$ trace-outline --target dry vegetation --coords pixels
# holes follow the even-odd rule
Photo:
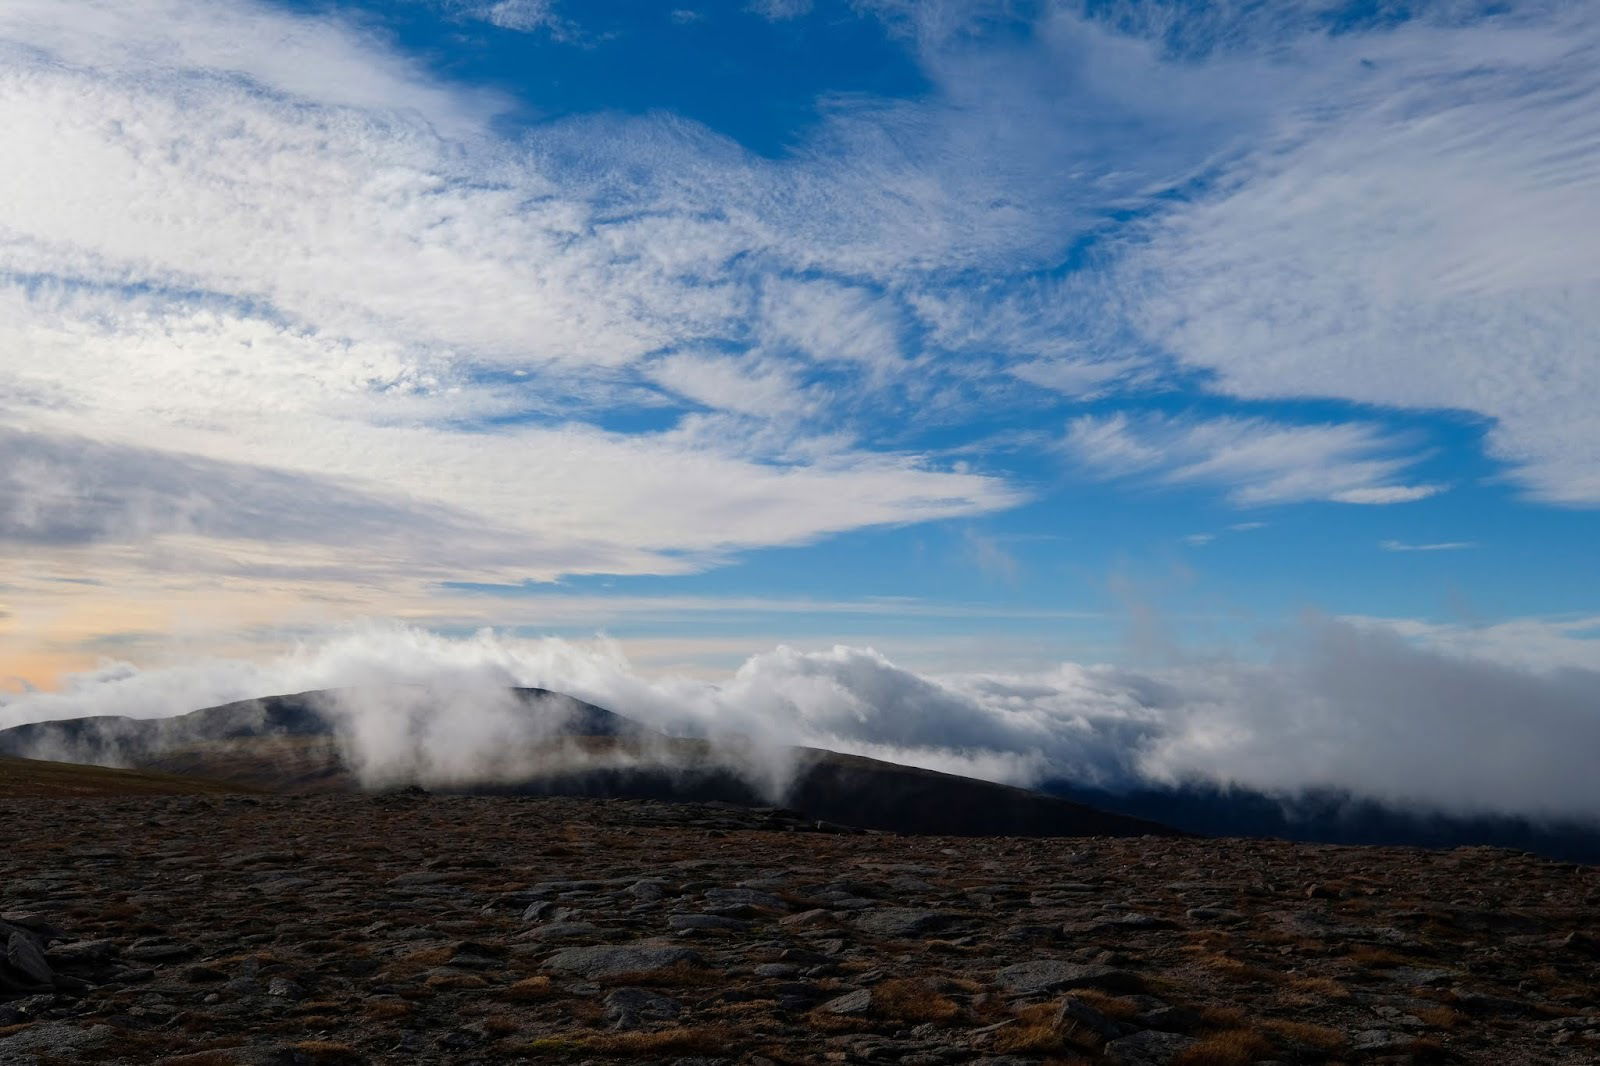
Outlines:
[[[1160,1043],[1163,1066],[1552,1063],[1591,1066],[1600,1059],[1598,1000],[1600,875],[1504,852],[1316,848],[1257,841],[937,839],[770,830],[756,813],[636,802],[385,797],[129,796],[13,801],[0,834],[0,915],[57,925],[61,935],[39,933],[66,980],[56,996],[0,995],[0,1063],[209,1066],[257,1064],[710,1062],[767,1066],[821,1062],[974,1063],[999,1056],[1043,1066],[1110,1066],[1139,1038]],[[556,963],[564,951],[646,951],[593,973]],[[1005,979],[1011,966],[1065,964],[1063,985]],[[46,1054],[12,1052],[32,1039],[61,1045]],[[105,1036],[81,1047],[63,1044],[79,1032]],[[655,948],[692,950],[653,959]]]

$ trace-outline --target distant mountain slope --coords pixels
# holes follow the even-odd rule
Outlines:
[[[232,794],[251,790],[233,784],[165,773],[120,769],[91,765],[42,761],[0,756],[0,799],[89,797],[95,796],[184,795]]]
[[[110,765],[132,765],[188,745],[263,738],[328,737],[337,735],[337,690],[320,690],[239,701],[164,718],[136,719],[119,716],[99,716],[34,723],[0,730],[0,754]],[[594,736],[639,735],[648,731],[638,723],[597,706],[565,695],[535,688],[507,689],[526,708],[530,734],[555,731]]]
[[[623,797],[765,806],[773,800],[751,781],[766,772],[782,782],[782,803],[815,819],[852,826],[922,834],[1063,836],[1171,834],[1171,830],[1149,821],[1111,814],[1037,792],[891,763],[808,748],[742,752],[738,744],[671,738],[598,706],[540,689],[510,690],[528,714],[525,738],[498,744],[467,773],[435,770],[422,782],[433,790],[465,793]],[[165,719],[87,718],[33,724],[0,731],[0,753],[132,766],[283,792],[341,791],[359,787],[357,767],[350,766],[340,736],[335,692],[308,692],[233,703]],[[412,783],[392,774],[374,781],[376,785]]]
[[[1529,852],[1558,860],[1600,864],[1600,811],[1595,824],[1541,823],[1524,818],[1488,816],[1471,817],[1416,813],[1335,791],[1315,790],[1287,799],[1246,789],[1199,786],[1136,789],[1122,792],[1076,786],[1070,782],[1054,781],[1042,786],[1042,791],[1110,812],[1157,821],[1191,833],[1208,836],[1265,837],[1320,843],[1433,847],[1494,846]]]

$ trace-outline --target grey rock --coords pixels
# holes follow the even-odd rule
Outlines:
[[[795,909],[792,905],[776,896],[749,888],[712,888],[705,891],[704,898],[712,904],[722,906],[733,906],[744,905],[766,910],[788,912]]]
[[[1197,1044],[1197,1040],[1177,1034],[1155,1031],[1143,1031],[1108,1042],[1105,1046],[1104,1053],[1106,1060],[1119,1066],[1167,1066],[1182,1052]]]
[[[640,901],[646,903],[659,901],[669,893],[665,882],[653,880],[642,880],[629,887],[628,892]]]
[[[1150,931],[1173,930],[1181,928],[1180,924],[1171,920],[1140,913],[1129,913],[1101,919],[1095,924],[1094,931],[1100,932],[1121,931]]]
[[[572,915],[572,909],[558,904],[549,900],[541,900],[529,904],[521,915],[522,921],[540,921],[551,922],[560,921]]]
[[[651,944],[579,947],[569,948],[557,953],[544,963],[547,968],[572,972],[591,979],[630,973],[649,973],[666,969],[678,964],[703,965],[702,957],[691,949]]]
[[[48,1055],[51,1061],[69,1061],[70,1053],[104,1046],[111,1041],[115,1031],[110,1025],[81,1026],[67,1022],[52,1022],[34,1025],[11,1036],[0,1039],[0,1062],[12,1066],[28,1066],[39,1061],[35,1055]]]
[[[297,983],[286,978],[278,977],[270,981],[267,988],[267,994],[274,997],[296,1000],[304,998],[305,990]]]
[[[898,938],[922,937],[946,928],[953,922],[953,916],[942,912],[920,909],[892,908],[877,908],[862,913],[854,919],[855,926],[864,932],[879,936]]]
[[[872,1007],[872,995],[869,989],[857,989],[837,997],[821,1005],[820,1010],[834,1014],[850,1016],[866,1014]]]
[[[623,988],[610,993],[604,1001],[605,1018],[612,1027],[618,1029],[638,1028],[645,1021],[667,1021],[675,1019],[681,1015],[683,1008],[679,1002],[670,998],[644,989],[634,988]]]
[[[48,986],[52,983],[53,972],[36,940],[31,936],[21,932],[13,932],[7,941],[6,962],[13,973],[21,978],[24,983],[39,986]]]
[[[737,919],[717,915],[699,914],[673,914],[668,917],[668,927],[678,931],[717,931],[740,932],[750,928],[750,923]]]
[[[1186,911],[1186,917],[1193,921],[1229,925],[1239,924],[1247,920],[1245,916],[1239,912],[1223,908],[1211,907],[1195,907]]]
[[[998,983],[1011,991],[1023,994],[1031,994],[1086,987],[1104,988],[1111,991],[1135,989],[1138,984],[1137,978],[1127,972],[1109,966],[1080,964],[1057,960],[1037,960],[1016,964],[1002,969],[997,976]]]
[[[1416,1038],[1413,1034],[1384,1029],[1375,1029],[1357,1032],[1351,1039],[1351,1050],[1360,1053],[1377,1053],[1406,1050],[1413,1044]]]
[[[528,931],[521,936],[531,939],[554,941],[578,939],[590,939],[603,935],[603,929],[590,923],[574,922],[555,922]]]
[[[115,942],[107,939],[97,940],[77,941],[54,945],[46,953],[46,959],[55,967],[71,967],[101,963],[109,959],[119,951]]]
[[[1081,1033],[1091,1033],[1103,1040],[1110,1040],[1124,1035],[1128,1028],[1110,1019],[1088,1004],[1073,997],[1066,997],[1061,1003],[1054,1020],[1054,1029],[1069,1038]]]
[[[754,975],[761,978],[780,979],[794,977],[800,972],[801,967],[791,963],[780,963],[763,964],[756,966],[753,971]]]
[[[142,962],[167,962],[186,958],[193,954],[195,949],[191,946],[159,938],[149,938],[136,941],[122,953],[128,958]]]
[[[436,885],[459,880],[459,875],[450,872],[415,872],[403,874],[393,878],[387,882],[387,887],[410,887]]]

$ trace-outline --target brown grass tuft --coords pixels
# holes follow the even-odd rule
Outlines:
[[[898,978],[884,981],[871,989],[873,1013],[889,1019],[920,1022],[946,1022],[959,1015],[959,1008],[955,1002],[940,994],[929,982],[913,979]]]
[[[1050,1054],[1064,1050],[1067,1046],[1065,1038],[1049,1023],[1038,1023],[1008,1027],[997,1034],[994,1043],[994,1050],[1001,1054]]]
[[[523,1027],[523,1021],[512,1015],[499,1014],[485,1017],[482,1022],[483,1027],[489,1034],[502,1037],[511,1035],[520,1031]]]
[[[1128,998],[1115,996],[1095,989],[1077,989],[1072,993],[1073,997],[1089,1005],[1109,1019],[1123,1021],[1130,1020],[1139,1013],[1139,1006]]]
[[[1263,968],[1221,952],[1210,952],[1197,955],[1195,962],[1213,971],[1225,979],[1240,983],[1280,983],[1283,979],[1283,974]]]
[[[652,1055],[670,1052],[694,1052],[715,1053],[727,1050],[733,1043],[733,1032],[726,1026],[703,1026],[699,1027],[681,1027],[653,1032],[614,1034],[589,1037],[580,1041],[582,1047],[604,1053],[624,1055]]]
[[[1420,1009],[1412,1012],[1421,1020],[1433,1027],[1449,1031],[1454,1029],[1461,1022],[1462,1016],[1457,1010],[1446,1007]]]
[[[312,1066],[333,1066],[360,1061],[361,1057],[355,1048],[350,1045],[332,1041],[312,1040],[298,1043],[293,1046],[296,1051],[308,1058]]]
[[[517,1002],[535,1002],[549,998],[552,994],[552,980],[547,976],[535,976],[520,980],[504,989],[501,998]]]
[[[1232,1029],[1208,1036],[1199,1043],[1179,1053],[1172,1061],[1172,1066],[1245,1066],[1271,1056],[1275,1050],[1273,1045],[1262,1033],[1248,1029]]]
[[[367,1003],[364,1013],[367,1019],[374,1021],[383,1021],[396,1020],[410,1015],[415,1010],[411,1003],[399,1000],[378,1000]]]
[[[1367,969],[1387,969],[1405,965],[1410,961],[1404,956],[1389,950],[1364,946],[1356,946],[1346,955],[1346,960],[1355,965]]]
[[[1330,978],[1322,977],[1294,978],[1289,985],[1292,990],[1301,995],[1294,997],[1296,1001],[1308,1005],[1321,1001],[1346,1002],[1352,998],[1352,993],[1348,987]]]
[[[1451,1058],[1450,1052],[1441,1041],[1431,1038],[1420,1038],[1411,1042],[1407,1049],[1414,1062],[1423,1063],[1443,1062]]]
[[[1346,1038],[1344,1031],[1330,1027],[1301,1022],[1284,1020],[1269,1020],[1261,1023],[1263,1029],[1287,1041],[1312,1047],[1327,1051],[1332,1051],[1344,1045]]]

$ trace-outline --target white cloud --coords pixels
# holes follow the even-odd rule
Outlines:
[[[1409,543],[1390,539],[1380,542],[1380,546],[1383,550],[1393,552],[1430,552],[1463,550],[1476,547],[1476,543],[1460,541],[1425,543]]]
[[[554,0],[495,0],[487,3],[470,2],[462,5],[466,14],[481,19],[501,28],[521,32],[530,32],[543,29],[559,34],[564,32],[565,22],[556,14]]]
[[[1591,236],[1600,226],[1600,14],[1582,3],[1524,13],[1518,9],[1464,26],[1414,22],[1387,30],[1299,41],[1293,51],[1322,92],[1281,109],[1271,134],[1220,173],[1205,193],[1151,221],[1144,243],[1132,248],[1123,283],[1134,298],[1134,316],[1149,337],[1192,365],[1215,370],[1220,390],[1250,398],[1319,395],[1389,406],[1456,409],[1489,418],[1488,446],[1536,499],[1576,505],[1600,504],[1600,437],[1589,400],[1594,352],[1600,343],[1600,254]]]
[[[514,640],[488,631],[457,640],[392,626],[357,629],[266,663],[200,658],[171,669],[141,671],[121,663],[70,679],[59,693],[24,693],[0,704],[0,724],[114,711],[136,717],[160,716],[232,699],[336,685],[411,682],[453,694],[444,717],[418,730],[412,703],[365,705],[360,743],[389,760],[418,765],[436,753],[404,750],[429,736],[481,737],[486,748],[450,748],[453,763],[495,755],[498,686],[520,682],[564,691],[677,733],[717,737],[758,780],[782,781],[781,745],[802,743],[1025,784],[1054,776],[1085,784],[1203,780],[1292,795],[1308,788],[1335,788],[1420,810],[1597,819],[1600,787],[1590,764],[1600,738],[1594,629],[1581,641],[1570,626],[1560,638],[1587,656],[1585,666],[1528,667],[1504,631],[1476,630],[1477,651],[1439,641],[1440,629],[1417,623],[1312,618],[1279,635],[1267,664],[1209,657],[1194,664],[1144,672],[1069,663],[1029,674],[918,674],[868,649],[839,646],[811,652],[785,646],[754,656],[716,681],[673,675],[645,678],[610,641]],[[1554,630],[1551,624],[1528,619],[1525,632]],[[753,736],[755,744],[732,744],[733,735]]]
[[[802,417],[815,408],[817,399],[807,395],[794,374],[778,362],[765,364],[729,356],[680,352],[657,363],[650,370],[651,377],[664,387],[680,395],[714,409],[781,419]]]
[[[1203,418],[1105,416],[1084,415],[1070,422],[1063,444],[1069,456],[1089,473],[1108,478],[1143,476],[1167,485],[1206,484],[1224,487],[1235,504],[1253,506],[1311,500],[1367,504],[1406,502],[1439,492],[1442,487],[1396,483],[1416,457],[1404,453],[1409,443],[1366,424],[1291,425],[1260,418]]]
[[[809,14],[813,7],[813,0],[749,0],[745,9],[771,21],[784,21],[794,19]]]
[[[893,336],[866,290],[816,280],[784,282],[782,268],[726,271],[732,256],[766,250],[782,230],[738,203],[827,175],[775,172],[700,131],[670,122],[568,124],[530,147],[500,142],[486,132],[482,97],[435,87],[368,32],[244,3],[214,3],[192,21],[163,0],[140,6],[13,4],[0,18],[13,62],[2,71],[7,153],[26,164],[0,170],[0,408],[17,431],[6,446],[35,457],[13,471],[8,525],[157,555],[187,547],[197,568],[236,573],[260,568],[263,542],[283,549],[282,566],[304,575],[391,577],[413,564],[415,577],[551,577],[564,572],[677,573],[743,547],[799,543],[848,528],[978,513],[1021,498],[996,479],[943,471],[912,456],[862,449],[840,432],[781,429],[765,452],[740,439],[768,431],[703,432],[710,423],[685,420],[676,431],[623,435],[590,425],[602,408],[663,406],[657,383],[721,413],[789,423],[816,410],[819,396],[779,359],[698,356],[693,345],[746,334],[745,315],[765,300],[774,343],[823,361],[893,360]],[[565,166],[561,138],[580,135],[604,151],[660,153],[643,183],[617,191]],[[338,533],[355,510],[395,522],[382,553]],[[312,508],[251,538],[248,517],[278,510],[274,495],[303,490]],[[692,192],[694,174],[716,171],[721,188]],[[718,219],[701,208],[731,188]],[[640,210],[616,212],[617,194]]]
[[[793,349],[818,362],[855,362],[882,369],[894,367],[902,358],[901,314],[891,300],[862,288],[825,280],[780,279],[767,282],[763,289],[758,332],[764,346],[773,349]]]
[[[60,65],[54,73],[88,72],[152,90],[218,76],[273,93],[326,105],[414,115],[449,133],[466,134],[478,127],[502,101],[491,94],[439,87],[417,66],[386,48],[383,38],[358,23],[333,17],[303,18],[264,4],[230,2],[197,4],[176,0],[76,0],[68,5],[50,0],[9,0],[0,10],[0,54],[11,69],[6,91],[48,91],[50,67]],[[7,119],[22,119],[34,104],[26,95],[8,100]],[[103,93],[93,91],[82,103],[90,119]],[[7,125],[8,149],[27,129]],[[80,114],[68,128],[82,127],[85,116]],[[121,117],[115,110],[104,117],[114,124]],[[64,79],[56,85],[90,85]],[[137,127],[121,131],[136,140]]]

